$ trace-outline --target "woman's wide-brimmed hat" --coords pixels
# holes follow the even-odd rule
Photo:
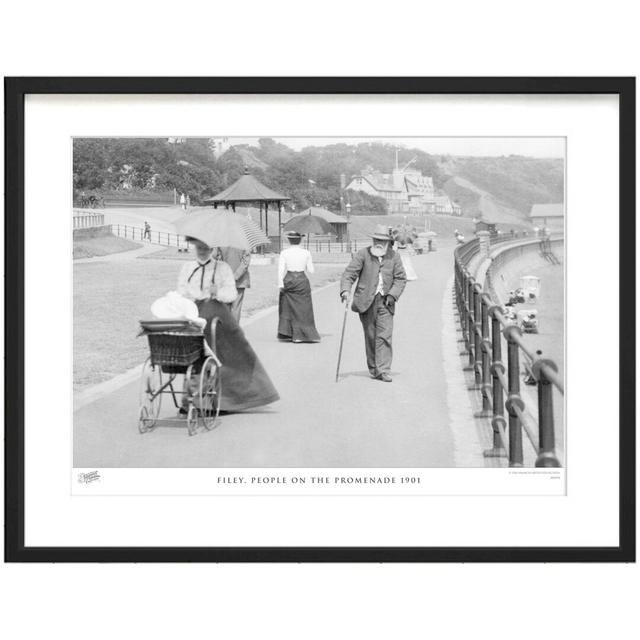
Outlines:
[[[389,228],[384,225],[378,224],[375,228],[370,237],[373,239],[383,240],[387,241],[391,241],[392,237],[389,231]]]
[[[293,239],[300,239],[304,236],[303,235],[297,231],[288,231],[284,234],[286,238]]]

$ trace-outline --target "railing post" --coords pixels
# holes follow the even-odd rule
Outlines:
[[[555,439],[553,405],[553,385],[545,375],[545,366],[557,373],[557,366],[553,361],[545,359],[537,359],[532,366],[532,372],[537,381],[538,393],[538,412],[539,446],[538,456],[535,463],[535,467],[561,467],[560,463],[555,454]]]
[[[468,365],[469,370],[473,370],[475,358],[474,355],[474,345],[473,334],[474,318],[473,295],[473,286],[476,280],[470,275],[467,280],[466,300],[467,314],[467,337]]]
[[[475,381],[476,385],[481,385],[482,381],[482,356],[481,333],[482,322],[481,297],[481,289],[479,284],[474,284],[472,292],[472,297],[474,313],[473,333],[474,351],[474,367]]]
[[[501,325],[496,313],[501,307],[494,305],[489,308],[488,312],[491,319],[491,332],[492,338],[491,342],[492,356],[491,368],[492,380],[492,400],[493,414],[491,422],[493,433],[493,439],[492,448],[484,451],[484,457],[505,457],[506,453],[500,432],[506,430],[506,421],[504,417],[504,396],[502,384],[500,378],[505,372],[505,367],[502,361],[502,340]]]
[[[482,354],[482,408],[483,414],[488,415],[491,409],[491,404],[490,397],[492,386],[490,379],[490,364],[491,342],[489,335],[489,329],[488,306],[483,294],[479,293],[481,309],[481,327],[482,339],[481,344]]]
[[[506,405],[509,416],[509,467],[523,467],[522,426],[516,408],[524,411],[524,404],[520,396],[520,386],[519,347],[513,336],[522,334],[516,325],[510,325],[504,328],[504,334],[507,340],[508,362],[508,397]]]

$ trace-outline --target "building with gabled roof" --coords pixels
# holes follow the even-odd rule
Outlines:
[[[346,218],[330,211],[322,207],[314,206],[302,211],[300,215],[310,214],[311,215],[320,217],[326,220],[330,224],[338,242],[341,242],[347,235],[347,226],[350,222]]]
[[[432,177],[422,175],[420,171],[396,168],[392,173],[387,174],[369,169],[363,171],[358,175],[352,177],[346,188],[384,198],[387,203],[389,213],[400,213],[423,214],[435,212],[434,189]]]
[[[564,203],[551,203],[549,204],[534,204],[531,209],[529,216],[532,225],[539,228],[547,228],[554,231],[562,231],[564,228]]]

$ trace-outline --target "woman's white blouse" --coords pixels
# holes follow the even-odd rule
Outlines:
[[[314,268],[311,254],[309,251],[298,246],[292,246],[280,252],[278,271],[278,288],[284,288],[283,279],[288,271],[293,271],[314,273]]]
[[[217,289],[214,299],[224,303],[233,302],[237,296],[237,292],[234,275],[229,265],[222,261],[212,259],[203,265],[198,261],[190,261],[184,264],[179,275],[177,289],[180,294],[191,300],[200,300],[212,298],[212,278]]]

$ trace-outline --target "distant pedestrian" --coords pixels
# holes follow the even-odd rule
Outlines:
[[[406,275],[400,256],[391,249],[391,236],[384,225],[377,225],[372,236],[372,246],[364,248],[357,252],[344,272],[340,282],[340,295],[343,302],[347,300],[353,284],[357,281],[351,309],[359,313],[364,332],[367,364],[371,378],[391,382],[393,316],[395,312],[395,305],[406,285]]]
[[[398,242],[397,245],[396,250],[401,259],[404,270],[405,270],[407,281],[417,280],[418,277],[413,266],[409,253],[409,244]],[[429,251],[431,251],[431,237],[428,241],[429,245]]]
[[[181,193],[180,200],[180,205],[183,210],[186,210],[186,201],[185,194],[183,193]]]
[[[146,220],[144,223],[144,230],[143,239],[147,239],[151,242],[151,229],[150,225]]]
[[[186,204],[187,208],[190,208],[191,204],[190,203],[190,196],[191,195],[187,194],[186,199]]]
[[[280,253],[278,269],[279,307],[278,340],[289,340],[295,343],[310,342],[316,343],[320,341],[320,336],[315,326],[310,284],[306,273],[314,273],[314,268],[311,253],[299,246],[302,238],[300,233],[294,231],[285,234],[291,246]]]

